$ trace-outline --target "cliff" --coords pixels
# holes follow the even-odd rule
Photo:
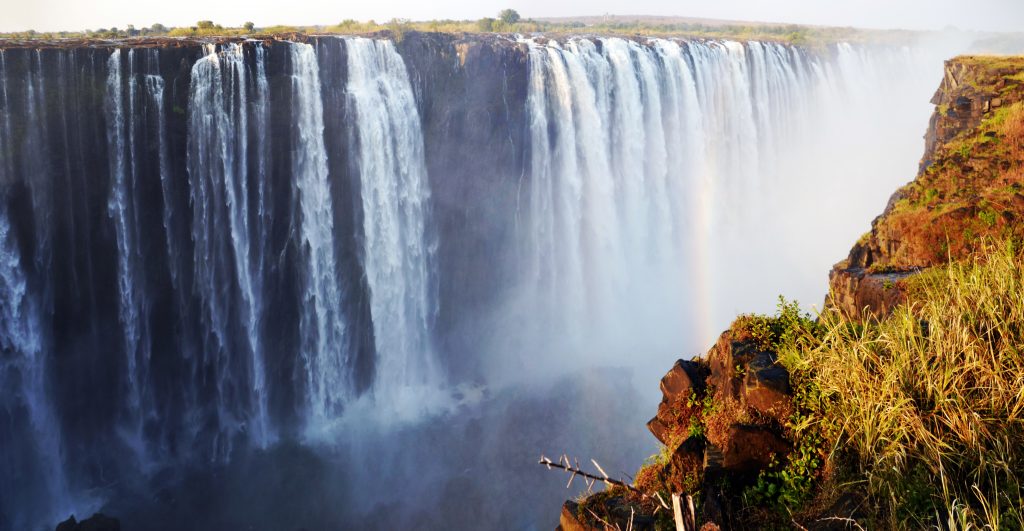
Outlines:
[[[1016,459],[1022,440],[1018,428],[1020,356],[1016,346],[1021,340],[1021,239],[1024,233],[1024,58],[969,56],[947,60],[943,80],[932,101],[936,106],[926,134],[926,148],[917,178],[897,191],[847,257],[832,269],[826,310],[815,320],[782,299],[777,316],[740,316],[703,357],[677,361],[661,381],[662,402],[647,428],[665,447],[637,472],[633,490],[615,487],[563,506],[560,529],[674,529],[670,512],[654,500],[675,493],[694,494],[697,525],[704,529],[788,528],[813,529],[879,528],[901,529],[979,521],[995,527],[1019,525],[1020,468],[993,466],[988,459]]]
[[[1019,239],[1024,228],[1020,221],[1024,211],[1022,153],[1024,60],[1013,57],[968,56],[947,60],[943,79],[931,102],[937,106],[928,126],[925,151],[917,177],[892,195],[883,213],[872,222],[871,230],[854,245],[846,259],[835,265],[830,274],[831,294],[828,301],[852,316],[883,315],[906,298],[906,278],[927,268],[969,256],[986,238]]]
[[[804,152],[782,153],[841,119],[883,115],[919,88],[888,96],[928,61],[885,45],[796,46],[785,43],[603,37],[516,40],[508,36],[404,32],[378,38],[324,35],[0,43],[0,387],[0,424],[0,528],[24,528],[101,508],[133,528],[184,527],[431,528],[528,526],[549,516],[543,504],[563,488],[523,469],[517,497],[480,471],[495,462],[522,463],[547,443],[585,455],[610,447],[605,463],[630,462],[643,452],[645,433],[611,445],[607,433],[637,418],[628,382],[599,375],[553,393],[532,389],[535,377],[612,363],[619,374],[650,367],[647,357],[702,334],[700,320],[672,316],[708,314],[705,301],[765,256],[752,242],[780,247],[779,234],[810,245],[794,222],[815,212],[793,208],[788,192],[824,182]],[[747,336],[723,340],[715,390],[702,392],[700,412],[663,407],[662,424],[690,415],[726,466],[763,464],[770,452],[743,457],[729,438],[732,431],[761,438],[769,451],[789,437],[779,412],[758,411],[760,401],[786,388],[768,347],[736,348]],[[547,421],[556,402],[573,411],[601,411],[606,421],[579,429]],[[701,445],[690,444],[675,470],[690,481]],[[731,406],[704,423],[703,401],[720,396]],[[296,480],[282,508],[277,477],[267,465]],[[761,273],[801,279],[802,273],[779,263]],[[859,97],[838,103],[835,86]],[[505,501],[480,515],[478,508],[494,498]],[[355,450],[339,462],[335,444]],[[375,470],[365,462],[401,463]]]

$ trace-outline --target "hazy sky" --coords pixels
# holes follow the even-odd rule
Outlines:
[[[613,14],[617,15],[648,14],[882,28],[935,29],[954,26],[964,29],[1004,31],[1024,31],[1024,0],[647,0],[368,0],[362,1],[310,0],[0,0],[0,31],[34,29],[38,31],[79,30],[114,26],[122,28],[131,23],[140,28],[158,22],[168,26],[191,25],[197,20],[208,19],[224,25],[237,26],[248,20],[259,26],[281,24],[306,25],[333,24],[345,19],[385,21],[394,17],[418,20],[439,18],[472,19],[495,15],[501,8],[510,7],[529,17]]]

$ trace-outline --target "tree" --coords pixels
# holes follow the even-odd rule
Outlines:
[[[151,32],[156,33],[166,33],[169,29],[163,25],[159,23],[153,23],[150,28]]]
[[[196,27],[200,29],[212,29],[214,28],[214,24],[212,21],[208,20],[201,20],[196,23]]]
[[[252,32],[255,26],[253,22],[246,22],[243,24],[243,28],[248,32]]]
[[[518,12],[512,9],[504,9],[499,13],[498,18],[504,23],[509,25],[517,23],[520,19],[520,16]]]
[[[492,18],[487,17],[480,19],[477,23],[478,30],[482,32],[490,32],[494,31],[494,24],[496,20]]]

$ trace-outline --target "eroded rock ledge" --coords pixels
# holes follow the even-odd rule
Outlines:
[[[966,56],[946,61],[943,81],[931,100],[936,106],[925,137],[926,147],[917,177],[892,195],[883,213],[872,222],[871,230],[854,245],[848,257],[834,266],[830,274],[831,293],[826,302],[854,318],[885,315],[906,298],[906,279],[924,269],[968,256],[988,237],[1017,240],[1021,235],[1019,220],[1024,213],[1024,177],[1017,157],[1007,156],[1011,150],[1020,150],[1020,132],[1014,129],[1020,121],[1024,59],[1011,57]]]

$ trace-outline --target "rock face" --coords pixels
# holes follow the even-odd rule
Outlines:
[[[907,279],[923,269],[970,255],[989,237],[1001,240],[1019,238],[1020,227],[1015,221],[1024,215],[1024,175],[1021,152],[1024,116],[1021,106],[1024,60],[1010,57],[959,57],[946,62],[944,78],[932,101],[936,106],[925,137],[926,147],[916,179],[894,193],[882,214],[872,222],[871,230],[855,244],[847,258],[835,265],[830,274],[830,295],[825,304],[841,309],[853,318],[885,315],[907,297]]]
[[[121,528],[119,520],[107,516],[100,513],[98,513],[80,522],[76,521],[74,516],[69,517],[66,521],[62,522],[56,527],[56,531],[120,531]]]
[[[672,438],[678,436],[669,426],[679,426],[679,416],[693,407],[689,402],[694,397],[703,395],[706,385],[705,381],[709,373],[708,367],[704,364],[690,360],[677,360],[673,367],[662,379],[660,385],[663,398],[659,405],[657,415],[648,422],[647,426],[657,439],[664,444],[668,444]]]
[[[777,354],[766,348],[750,333],[748,321],[742,318],[721,336],[704,358],[677,361],[661,380],[662,399],[656,416],[649,421],[648,428],[657,439],[674,450],[666,462],[641,472],[637,479],[637,485],[650,490],[667,490],[673,492],[702,492],[699,519],[725,525],[736,495],[775,459],[784,459],[791,447],[783,428],[792,410],[791,388],[787,371],[777,363]]]

